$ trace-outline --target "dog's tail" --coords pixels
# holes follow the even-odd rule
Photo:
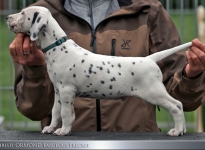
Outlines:
[[[146,57],[148,58],[154,61],[155,62],[159,62],[157,61],[161,60],[166,57],[172,54],[184,49],[189,47],[192,46],[192,42],[188,42],[188,43],[183,44],[173,48],[161,51],[148,56]]]

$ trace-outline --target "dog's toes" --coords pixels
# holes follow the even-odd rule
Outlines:
[[[176,129],[171,129],[167,134],[170,136],[180,136],[184,135],[184,131],[183,133],[184,130],[182,131],[181,132]]]
[[[56,130],[53,134],[57,136],[62,135],[60,134],[61,128],[60,128]]]
[[[50,126],[46,126],[46,128],[45,126],[41,133],[49,134],[54,132],[55,128],[54,128]]]
[[[65,131],[61,128],[60,128],[56,130],[53,134],[57,136],[69,136],[71,133],[71,131]]]

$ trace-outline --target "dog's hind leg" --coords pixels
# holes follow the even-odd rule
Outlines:
[[[147,92],[138,90],[136,96],[137,96],[149,102],[154,105],[157,105],[163,108],[169,112],[172,116],[175,123],[175,124],[174,128],[169,131],[168,134],[168,135],[173,136],[177,136],[182,135],[186,132],[186,128],[184,115],[182,103],[180,101],[176,100],[169,95],[166,90],[163,84],[159,82],[156,83],[151,86],[156,88],[150,88],[146,89],[146,91]],[[134,95],[136,94],[131,93]]]
[[[59,89],[60,93],[61,105],[61,110],[60,114],[62,119],[62,127],[58,129],[54,132],[54,135],[70,135],[71,133],[71,131],[72,125],[75,119],[74,105],[75,95],[75,87],[71,87],[67,86],[69,87],[61,87],[63,88]]]
[[[60,126],[61,122],[61,115],[60,117],[61,105],[59,92],[55,87],[55,98],[54,105],[52,109],[52,118],[50,126],[43,127],[45,128],[42,130],[42,133],[52,133]]]

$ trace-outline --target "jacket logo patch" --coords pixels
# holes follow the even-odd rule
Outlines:
[[[130,40],[124,40],[123,38],[123,42],[125,42],[121,45],[121,49],[124,50],[130,50],[131,49],[129,43],[132,41]]]

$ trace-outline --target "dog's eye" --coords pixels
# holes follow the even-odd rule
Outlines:
[[[24,11],[20,14],[24,15],[25,14]]]

